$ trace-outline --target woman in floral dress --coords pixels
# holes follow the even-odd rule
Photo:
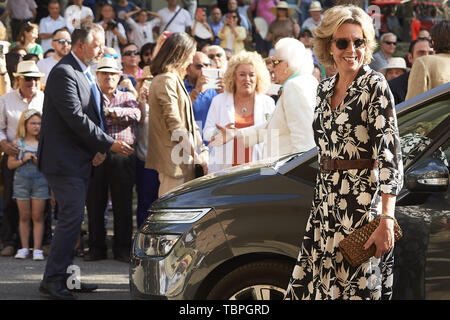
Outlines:
[[[392,296],[393,273],[394,219],[395,199],[402,186],[403,168],[393,96],[383,75],[370,69],[367,65],[371,60],[373,50],[376,45],[372,20],[362,9],[354,6],[337,6],[327,10],[321,25],[314,31],[314,53],[322,64],[334,66],[339,72],[334,76],[319,83],[313,126],[321,169],[317,177],[313,205],[301,248],[286,294],[286,299],[388,299]],[[357,267],[352,267],[343,257],[338,248],[339,242],[350,233],[366,224],[377,216],[384,217],[365,245],[366,249],[375,243],[377,249],[374,257]]]

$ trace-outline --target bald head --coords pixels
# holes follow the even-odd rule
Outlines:
[[[197,51],[194,56],[192,64],[189,65],[187,69],[187,74],[190,84],[194,84],[201,75],[202,73],[202,68],[208,68],[210,65],[210,61],[207,55],[200,51]]]

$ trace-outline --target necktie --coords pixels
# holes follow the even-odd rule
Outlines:
[[[85,73],[91,85],[91,89],[94,96],[95,101],[97,106],[97,110],[100,120],[100,126],[103,131],[104,131],[103,118],[102,120],[101,111],[101,93],[96,84],[89,70],[89,68]]]

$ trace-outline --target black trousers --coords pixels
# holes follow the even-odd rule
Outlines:
[[[84,216],[84,210],[89,178],[54,175],[43,174],[45,177],[54,193],[58,206],[58,217],[53,240],[51,246],[50,253],[47,260],[44,276],[44,281],[61,281],[67,278],[68,274],[68,267],[73,264],[73,259],[75,251],[75,247],[81,230],[81,226]]]
[[[114,254],[124,254],[128,255],[131,249],[132,235],[132,206],[133,188],[135,181],[135,155],[126,156],[122,156],[112,152],[109,152],[104,162],[99,166],[94,168],[89,185],[86,204],[88,216],[88,223],[89,249],[98,253],[105,253],[107,249],[106,238],[105,220],[104,220],[108,197],[108,190],[110,190],[113,212],[113,228],[114,232],[113,251]]]

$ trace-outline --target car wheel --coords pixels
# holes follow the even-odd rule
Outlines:
[[[221,279],[208,295],[206,299],[221,300],[282,300],[286,292],[287,286],[293,270],[293,265],[288,263],[272,260],[265,260],[263,261],[253,262],[239,267],[231,272]]]

